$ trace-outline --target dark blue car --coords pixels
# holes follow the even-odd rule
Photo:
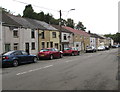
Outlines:
[[[11,65],[15,67],[23,63],[36,62],[37,62],[37,56],[35,55],[29,55],[27,52],[19,50],[15,50],[17,51],[10,51],[6,53],[2,54],[2,63],[3,67],[5,65]]]

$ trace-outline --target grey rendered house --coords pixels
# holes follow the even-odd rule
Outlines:
[[[4,52],[6,52],[10,50],[24,50],[31,54],[37,54],[38,52],[38,30],[41,29],[41,30],[45,28],[41,26],[37,26],[34,22],[34,25],[25,18],[19,17],[13,15],[7,14],[3,14],[3,22],[8,24],[6,25],[8,26],[4,25],[3,24],[2,30],[3,28],[3,39],[4,37],[3,42]],[[13,24],[14,22],[14,27],[13,25],[11,26],[9,25]]]

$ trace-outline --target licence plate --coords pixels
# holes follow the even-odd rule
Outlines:
[[[40,55],[43,56],[45,55]]]

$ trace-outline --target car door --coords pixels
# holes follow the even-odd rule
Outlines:
[[[56,58],[60,57],[60,51],[59,53],[58,49],[54,48],[56,49],[54,49]]]
[[[24,62],[29,62],[30,60],[30,58],[27,52],[23,51],[21,51],[22,53],[23,59],[24,57]]]
[[[12,54],[14,55],[14,59],[18,59],[20,63],[23,63],[24,62],[24,58],[21,52],[22,51],[16,51]]]

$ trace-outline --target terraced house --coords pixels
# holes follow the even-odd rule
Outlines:
[[[73,41],[74,45],[73,46],[77,48],[79,48],[77,49],[81,51],[82,50],[86,50],[86,47],[90,45],[90,35],[83,31],[74,29],[69,27],[64,26],[63,28],[64,28],[72,32],[73,34]]]
[[[8,14],[4,14],[3,12],[3,20],[4,24],[2,28],[3,34],[3,45],[4,49],[3,52],[6,52],[10,50],[24,50],[31,54],[37,54],[38,52],[38,33],[40,30],[44,30],[45,29],[44,27],[39,25],[40,26],[34,25],[37,24],[38,23],[34,20],[30,20],[35,24],[33,25],[30,21],[29,23],[28,19],[20,17],[17,17],[13,15]]]
[[[51,25],[54,27],[59,31],[59,34],[61,31],[61,39],[62,49],[65,48],[69,47],[73,47],[73,43],[74,45],[73,40],[73,33],[66,29],[62,27],[61,26],[61,29],[59,25]]]
[[[57,29],[50,25],[42,21],[38,21],[36,20],[38,24],[42,25],[42,26],[47,29],[40,31],[39,30],[38,36],[39,34],[38,38],[39,42],[38,40],[39,44],[38,42],[39,46],[39,50],[43,48],[55,48],[59,49],[59,31],[58,33]]]

